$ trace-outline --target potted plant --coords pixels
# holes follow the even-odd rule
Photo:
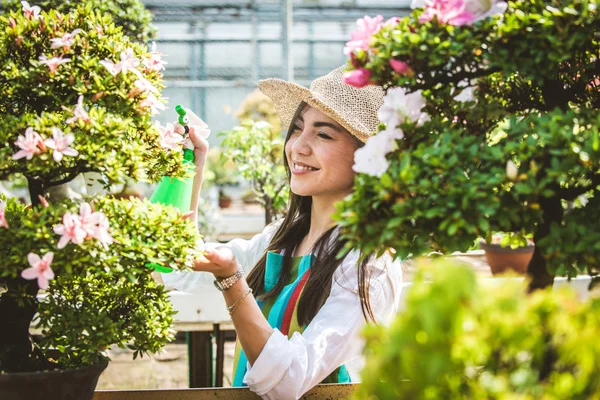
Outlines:
[[[551,4],[529,0],[501,1],[459,0],[455,2],[435,1],[413,1],[414,11],[406,17],[385,20],[380,16],[361,20],[345,50],[350,56],[346,82],[358,86],[379,83],[388,91],[379,113],[383,126],[355,155],[355,169],[358,173],[354,193],[340,205],[337,219],[349,249],[356,248],[367,254],[393,248],[399,258],[432,252],[466,251],[478,237],[485,237],[488,232],[531,232],[535,249],[527,270],[532,290],[552,285],[555,275],[574,276],[583,271],[596,276],[600,262],[600,230],[596,227],[600,216],[600,92],[598,84],[600,75],[597,52],[600,15],[595,1],[567,0]]]
[[[484,250],[486,259],[493,275],[498,275],[510,271],[523,275],[527,272],[527,267],[532,258],[535,246],[530,235],[525,235],[521,233],[507,233],[497,232],[491,235],[491,239],[481,239],[479,242],[479,247]]]
[[[158,181],[163,175],[183,176],[189,172],[182,164],[181,144],[170,128],[153,125],[150,117],[162,107],[159,91],[162,79],[160,54],[126,38],[108,14],[95,13],[88,4],[66,14],[52,10],[45,12],[24,3],[22,9],[3,14],[0,19],[0,180],[22,175],[27,181],[31,204],[25,206],[16,199],[0,198],[0,253],[3,257],[0,272],[0,392],[3,398],[44,398],[51,392],[54,399],[69,393],[79,399],[91,398],[98,375],[106,365],[106,350],[113,345],[135,349],[134,357],[158,350],[172,338],[171,324],[173,312],[165,292],[151,277],[151,265],[178,268],[191,267],[199,238],[194,227],[174,208],[155,205],[138,199],[120,200],[104,196],[78,200],[65,197],[66,191],[56,190],[85,172],[98,172],[109,185],[125,183],[126,179]],[[28,332],[35,314],[34,323],[43,334],[41,341],[33,341]],[[82,375],[88,375],[86,384],[81,381]],[[45,290],[41,297],[37,296],[39,288]]]

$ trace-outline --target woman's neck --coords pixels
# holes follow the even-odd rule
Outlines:
[[[334,203],[341,199],[326,199],[315,197],[313,197],[311,207],[311,215],[310,228],[307,237],[308,241],[314,244],[319,237],[333,226],[334,222],[332,216],[336,210]]]

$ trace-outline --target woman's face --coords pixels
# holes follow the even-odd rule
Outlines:
[[[358,143],[348,131],[331,118],[314,108],[308,106],[301,114],[294,123],[293,130],[286,143],[285,150],[287,160],[291,174],[290,188],[294,194],[304,196],[321,197],[326,198],[331,197],[334,201],[342,198],[352,192],[355,173],[352,169],[355,151],[358,147]]]

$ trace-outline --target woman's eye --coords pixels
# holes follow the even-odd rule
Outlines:
[[[299,126],[295,125],[294,125],[292,129],[292,132],[301,131],[301,128]]]
[[[332,139],[332,137],[327,134],[323,132],[319,132],[318,135],[320,137],[324,139]]]

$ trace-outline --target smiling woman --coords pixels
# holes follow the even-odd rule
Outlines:
[[[285,218],[269,226],[260,234],[248,241],[236,239],[224,245],[208,245],[203,258],[196,260],[195,270],[210,272],[216,277],[215,286],[223,292],[239,339],[234,366],[234,386],[248,385],[251,390],[268,399],[294,399],[300,397],[315,385],[324,382],[357,382],[363,363],[361,329],[369,322],[387,323],[397,310],[401,292],[402,266],[387,252],[378,258],[344,247],[346,242],[339,237],[339,228],[332,219],[336,203],[354,191],[354,153],[376,131],[378,124],[377,111],[383,102],[383,88],[376,86],[357,88],[345,84],[341,67],[316,80],[307,88],[277,79],[270,79],[259,82],[259,89],[272,98],[287,133],[284,162],[291,189],[289,208]],[[165,283],[186,291],[206,290],[206,286],[202,287],[203,273],[192,272],[163,275]],[[197,166],[202,169],[208,145],[191,127],[190,136],[194,143]],[[251,269],[247,277],[243,269]]]

